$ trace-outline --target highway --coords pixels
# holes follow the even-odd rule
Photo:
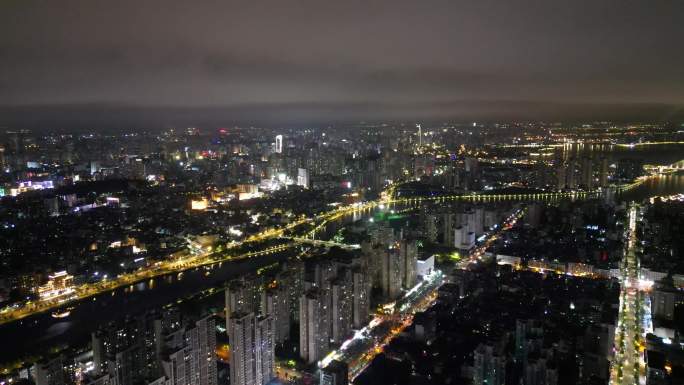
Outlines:
[[[333,359],[349,363],[349,378],[352,382],[393,339],[411,325],[415,313],[426,310],[433,304],[437,297],[437,289],[441,286],[444,277],[441,271],[435,270],[432,274],[426,277],[400,299],[386,307],[387,311],[381,314],[377,314],[367,326],[355,332],[354,336],[343,343],[340,348],[329,353],[324,359],[319,362],[319,367],[326,367]]]
[[[643,296],[640,288],[639,277],[639,263],[636,254],[637,237],[636,232],[636,225],[638,210],[637,205],[631,205],[629,212],[629,224],[625,234],[627,242],[624,259],[621,264],[621,286],[619,314],[614,343],[614,358],[611,366],[610,379],[610,385],[638,385],[645,384],[645,367],[643,355],[644,333],[642,320]]]
[[[412,324],[414,314],[428,309],[434,304],[437,298],[437,291],[443,282],[444,277],[441,271],[435,270],[432,274],[426,277],[410,290],[400,299],[383,307],[384,312],[377,314],[367,326],[356,332],[353,337],[341,344],[340,348],[331,352],[319,362],[319,367],[325,367],[333,360],[345,361],[349,366],[349,378],[351,382],[367,368],[375,357],[399,334]],[[501,233],[511,228],[524,214],[524,210],[517,210],[508,217],[501,225],[486,234],[484,239],[472,250],[468,257],[459,263],[457,267],[466,268],[472,264],[479,263],[486,248],[499,237]]]

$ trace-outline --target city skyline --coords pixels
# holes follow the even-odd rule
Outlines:
[[[7,0],[0,9],[0,385],[684,385],[684,49],[684,1],[538,0],[355,0],[343,1],[119,0]]]

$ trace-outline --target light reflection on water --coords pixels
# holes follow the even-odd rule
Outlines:
[[[642,159],[645,164],[662,165],[667,165],[684,160],[684,144],[676,144],[658,144],[636,145],[632,147],[603,144],[569,144],[558,148],[562,153],[563,158],[587,156],[596,157],[605,157],[613,161],[621,159]],[[627,201],[642,201],[655,196],[666,196],[680,193],[684,193],[684,173],[679,173],[666,175],[650,178],[642,184],[626,192],[620,194],[619,199]]]
[[[658,144],[638,145],[633,147],[619,146],[603,144],[570,144],[557,148],[557,151],[561,151],[564,158],[585,156],[600,157],[605,157],[611,160],[616,160],[628,158],[635,159],[643,159],[645,163],[662,165],[667,164],[671,164],[680,160],[684,159],[684,144]]]
[[[682,193],[684,193],[684,173],[680,172],[679,173],[659,176],[650,178],[643,183],[626,192],[622,193],[620,197],[622,200],[631,201],[629,200],[640,201],[657,196],[667,196]]]
[[[45,330],[43,334],[39,338],[40,341],[51,339],[58,336],[63,334],[70,329],[73,323],[69,321],[58,321]]]

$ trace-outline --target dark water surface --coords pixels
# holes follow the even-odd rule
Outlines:
[[[0,339],[2,347],[0,351],[0,363],[16,360],[28,355],[41,354],[53,347],[78,346],[85,345],[89,340],[91,332],[106,323],[123,319],[127,315],[135,315],[179,300],[213,287],[222,287],[226,281],[275,262],[285,260],[292,252],[287,252],[265,256],[250,260],[218,264],[210,268],[199,268],[178,274],[164,276],[125,287],[74,303],[69,318],[56,319],[48,312],[28,317],[16,322],[0,326]]]

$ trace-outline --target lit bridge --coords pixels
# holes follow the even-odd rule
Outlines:
[[[592,190],[590,191],[535,192],[527,193],[514,193],[494,194],[484,193],[462,194],[452,194],[428,196],[392,197],[388,194],[383,199],[345,206],[320,214],[309,222],[315,224],[313,228],[301,235],[301,239],[314,240],[319,232],[325,230],[328,224],[341,218],[366,213],[376,209],[381,209],[402,206],[409,208],[418,208],[422,205],[431,203],[440,204],[455,202],[473,202],[482,203],[506,201],[538,201],[542,202],[566,199],[576,200],[581,199],[589,199],[601,197],[607,190]],[[621,191],[618,187],[615,191]]]
[[[684,159],[669,165],[645,165],[644,169],[648,174],[638,178],[632,183],[626,185],[620,186],[620,191],[627,191],[639,186],[648,180],[652,178],[656,178],[661,175],[665,175],[674,173],[679,172],[684,170]]]
[[[647,172],[654,174],[666,174],[680,171],[684,170],[684,160],[673,163],[669,165],[645,165],[644,168]]]
[[[355,250],[360,249],[360,245],[352,244],[347,244],[335,242],[333,241],[319,240],[303,237],[280,237],[282,238],[291,240],[297,243],[301,243],[308,244],[315,246],[322,246],[330,248],[333,247],[337,247],[348,250]]]

